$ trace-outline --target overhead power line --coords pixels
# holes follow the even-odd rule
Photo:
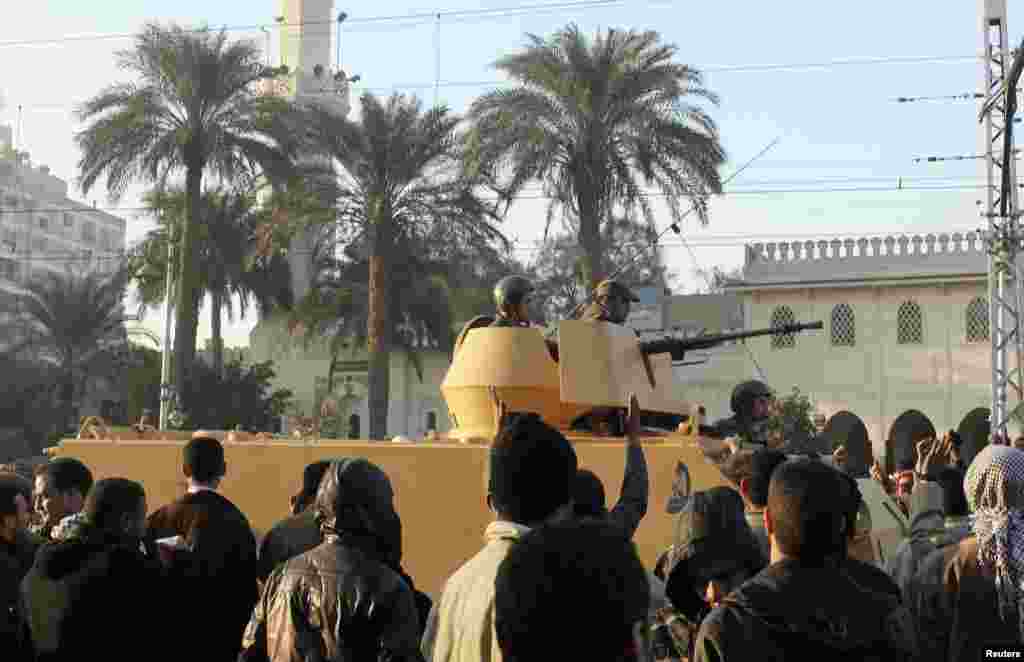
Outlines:
[[[926,96],[910,97],[898,97],[892,100],[898,103],[906,103],[926,101],[939,101],[956,100],[954,101],[967,100],[984,99],[985,95],[981,93],[967,93],[955,95]]]

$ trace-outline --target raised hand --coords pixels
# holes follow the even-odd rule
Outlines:
[[[496,387],[492,386],[489,389],[494,409],[495,431],[495,436],[497,436],[505,426],[508,421],[509,412],[506,403],[499,398]]]
[[[631,392],[627,407],[627,415],[625,429],[626,435],[628,443],[634,443],[639,440],[640,424],[640,409],[637,396]]]

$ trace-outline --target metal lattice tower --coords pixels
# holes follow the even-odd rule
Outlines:
[[[1013,120],[1012,111],[1008,106],[1016,87],[1010,84],[1011,54],[1007,36],[1005,0],[981,0],[985,84],[984,137],[985,166],[987,178],[985,214],[989,225],[985,235],[989,256],[989,288],[992,390],[991,429],[993,435],[1006,435],[1006,427],[1012,407],[1009,401],[1011,391],[1018,402],[1022,399],[1022,357],[1024,350],[1020,329],[1024,310],[1024,302],[1018,260],[1021,238],[1017,201],[1017,186],[1014,168],[1013,146],[1005,134]],[[1004,174],[1008,174],[1009,187],[1004,187]],[[1010,159],[1004,158],[1008,151]]]

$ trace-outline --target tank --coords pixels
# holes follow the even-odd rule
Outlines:
[[[624,407],[632,394],[636,394],[642,410],[648,413],[689,416],[694,406],[680,398],[668,353],[644,357],[634,332],[629,328],[604,322],[564,321],[559,324],[559,362],[554,361],[539,328],[487,327],[471,329],[458,349],[441,387],[453,425],[448,437],[465,442],[486,442],[493,438],[497,421],[492,389],[510,411],[537,413],[545,422],[569,434],[576,443],[606,437],[570,433],[571,421],[595,408]],[[654,436],[681,436],[674,430],[650,431]]]
[[[441,388],[455,428],[443,437],[388,443],[319,438],[314,428],[299,436],[284,437],[233,431],[209,431],[224,443],[228,471],[220,490],[245,513],[259,536],[289,513],[289,497],[300,489],[303,468],[311,462],[340,457],[365,457],[388,472],[403,523],[404,566],[424,590],[436,598],[447,577],[481,548],[483,531],[493,518],[486,501],[487,444],[494,437],[496,418],[491,388],[511,411],[532,411],[565,433],[576,449],[580,466],[592,470],[605,484],[609,508],[617,500],[625,464],[624,439],[569,430],[572,419],[595,407],[622,407],[635,392],[643,410],[688,416],[692,405],[680,398],[668,355],[643,358],[633,331],[610,324],[573,321],[560,324],[559,363],[552,359],[539,328],[474,328],[455,354]],[[65,439],[48,455],[77,457],[91,468],[96,479],[120,476],[140,481],[146,489],[148,505],[152,510],[181,496],[185,486],[181,471],[181,451],[192,432],[161,432],[140,425],[112,429],[99,419],[84,421],[78,439]],[[676,517],[666,512],[680,464],[685,467],[693,491],[726,484],[721,474],[696,445],[696,431],[643,429],[641,440],[650,470],[649,509],[634,538],[643,561],[652,570],[659,554],[671,544]]]

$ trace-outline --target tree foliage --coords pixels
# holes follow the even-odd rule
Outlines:
[[[292,390],[273,388],[273,380],[276,375],[272,361],[248,365],[237,359],[232,359],[224,365],[223,375],[218,375],[209,364],[199,360],[194,367],[195,382],[191,397],[196,399],[186,407],[187,417],[182,426],[186,429],[233,429],[237,427],[249,431],[274,431],[279,417],[285,414],[293,396]]]
[[[135,47],[117,53],[117,65],[138,82],[112,84],[78,108],[78,118],[87,126],[75,137],[82,154],[79,163],[82,191],[86,193],[103,177],[111,199],[119,199],[131,182],[146,181],[165,191],[172,176],[184,174],[187,209],[178,239],[180,260],[176,331],[175,380],[180,391],[185,383],[195,355],[198,275],[192,268],[199,229],[203,221],[201,199],[205,175],[237,186],[264,176],[284,180],[294,173],[287,145],[291,144],[283,120],[291,110],[286,100],[260,94],[260,85],[283,73],[263,66],[261,49],[251,40],[229,42],[226,33],[147,24],[136,39]]]
[[[494,224],[498,217],[496,206],[476,194],[478,179],[466,176],[462,169],[461,139],[457,132],[460,119],[443,107],[424,109],[419,99],[396,94],[383,101],[368,93],[361,96],[361,117],[358,123],[314,107],[302,125],[294,128],[319,155],[333,161],[339,177],[328,184],[337,194],[338,230],[363,252],[355,262],[366,261],[365,287],[360,278],[328,264],[329,273],[339,282],[325,303],[323,287],[315,294],[314,308],[346,310],[338,324],[351,330],[358,319],[365,319],[369,361],[370,439],[385,439],[389,398],[389,363],[392,342],[416,341],[426,327],[412,323],[403,313],[420,306],[419,320],[433,326],[439,333],[448,333],[436,314],[444,311],[437,303],[443,289],[436,279],[432,257],[422,255],[421,248],[431,245],[443,254],[443,247],[482,245],[505,240]],[[421,297],[418,301],[400,291],[411,288]],[[398,299],[407,303],[402,311],[395,310]],[[365,304],[365,316],[356,310]]]
[[[565,234],[545,241],[530,266],[529,275],[535,279],[537,288],[537,308],[535,312],[536,319],[551,322],[568,317],[579,304],[585,301],[589,292],[584,274],[583,253],[575,237]],[[617,272],[620,281],[635,287],[648,286],[668,288],[675,277],[664,265],[656,248],[657,233],[652,227],[624,218],[619,218],[603,227],[603,244],[606,248],[606,260],[611,272]]]
[[[589,289],[606,274],[602,228],[618,215],[654,222],[655,212],[648,189],[654,187],[677,224],[691,203],[700,222],[706,222],[708,197],[722,192],[718,168],[726,160],[715,123],[699,103],[717,104],[717,97],[704,87],[701,74],[691,67],[673,62],[677,47],[660,43],[658,33],[610,30],[590,40],[573,24],[546,39],[529,34],[526,49],[498,60],[494,65],[517,85],[489,92],[474,102],[467,117],[472,121],[467,169],[482,172],[509,202],[531,182],[539,182],[549,199],[548,225],[557,214],[574,231],[583,250],[582,272]]]

